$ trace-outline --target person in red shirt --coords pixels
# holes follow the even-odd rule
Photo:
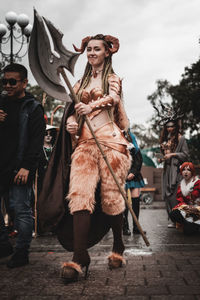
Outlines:
[[[185,162],[180,166],[180,171],[183,177],[178,187],[177,194],[176,199],[177,197],[178,204],[175,206],[170,214],[171,219],[175,222],[182,225],[184,234],[188,235],[199,231],[200,227],[200,179],[196,175],[194,165],[190,162]]]

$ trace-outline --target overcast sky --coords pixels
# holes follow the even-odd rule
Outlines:
[[[23,13],[27,14],[30,18],[30,22],[33,23],[33,7],[35,7],[39,14],[46,17],[56,25],[64,34],[63,43],[71,51],[73,42],[79,48],[82,39],[86,36],[100,33],[113,35],[119,38],[120,44],[119,52],[113,56],[113,66],[115,71],[123,80],[123,88],[125,105],[131,124],[136,123],[145,124],[152,114],[153,110],[151,106],[147,100],[147,96],[151,94],[156,88],[155,80],[162,79],[166,79],[175,85],[180,79],[185,67],[190,65],[199,59],[200,47],[198,41],[200,37],[200,0],[34,0],[8,0],[1,1],[0,22],[5,23],[5,14],[9,11],[14,11],[18,14]],[[78,60],[75,67],[75,78],[69,77],[73,83],[81,77],[86,61],[85,53]],[[30,83],[35,84],[31,75],[30,77]]]

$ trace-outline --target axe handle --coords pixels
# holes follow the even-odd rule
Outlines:
[[[74,91],[72,86],[67,76],[66,75],[64,68],[60,68],[60,72],[62,76],[70,91],[70,93],[75,104],[79,103],[80,102],[77,96]],[[85,119],[84,116],[81,116],[80,120],[79,121],[79,127],[77,135],[79,136],[80,134],[81,129]]]
[[[70,91],[72,97],[75,103],[76,104],[80,102],[77,97],[77,96],[74,91],[72,86],[67,76],[66,77],[66,72],[65,74],[64,68],[60,68],[60,72],[62,76]]]
[[[141,226],[138,221],[136,216],[135,215],[123,189],[121,187],[111,166],[98,140],[95,135],[88,118],[87,116],[84,116],[85,121],[96,143],[110,171],[112,175],[114,180],[117,185],[122,196],[125,201],[136,224],[146,244],[146,246],[149,246],[150,244],[146,236],[143,231]],[[75,93],[71,84],[68,79],[64,70],[64,68],[61,69],[61,74],[70,91],[70,92],[75,103],[79,103],[79,101]]]

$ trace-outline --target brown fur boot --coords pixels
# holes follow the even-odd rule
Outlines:
[[[64,280],[66,283],[78,280],[79,274],[82,273],[82,268],[86,267],[85,268],[85,278],[87,278],[88,270],[90,262],[90,257],[87,250],[88,236],[89,229],[90,225],[90,216],[89,211],[85,210],[81,210],[83,211],[78,211],[74,213],[73,218],[73,222],[74,244],[74,252],[72,262],[68,262],[63,264],[62,270],[61,272],[61,276]]]
[[[73,262],[67,262],[63,263],[63,265],[61,271],[61,277],[64,281],[66,283],[76,281],[78,280],[78,275],[82,273],[82,270],[80,265],[72,261]]]
[[[123,255],[119,255],[118,253],[111,252],[113,253],[108,257],[108,265],[110,269],[115,269],[121,267],[122,267],[123,264],[125,264],[125,259],[121,256]]]
[[[111,227],[113,232],[113,240],[114,238],[113,245],[112,253],[108,258],[108,265],[110,269],[122,267],[122,263],[125,263],[125,261],[122,256],[125,248],[124,245],[122,238],[123,217],[123,216],[122,212],[121,214],[113,216],[109,216],[110,222]]]

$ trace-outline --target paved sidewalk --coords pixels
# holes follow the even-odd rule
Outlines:
[[[117,300],[128,299],[138,300],[193,299],[200,299],[200,235],[192,237],[184,237],[183,234],[174,229],[168,229],[166,214],[163,209],[144,209],[141,213],[141,223],[146,231],[151,245],[148,249],[140,236],[132,236],[124,238],[126,246],[125,259],[126,257],[126,266],[116,270],[109,270],[107,266],[107,257],[110,253],[112,241],[112,236],[110,233],[97,245],[90,250],[91,260],[89,277],[85,281],[82,276],[78,282],[65,285],[60,278],[60,267],[63,262],[71,258],[71,253],[65,251],[59,244],[55,236],[39,237],[33,240],[31,249],[30,262],[28,266],[10,270],[5,266],[6,259],[0,261],[0,299],[21,300],[50,299],[54,300],[71,299],[93,299],[102,300],[113,299]]]

